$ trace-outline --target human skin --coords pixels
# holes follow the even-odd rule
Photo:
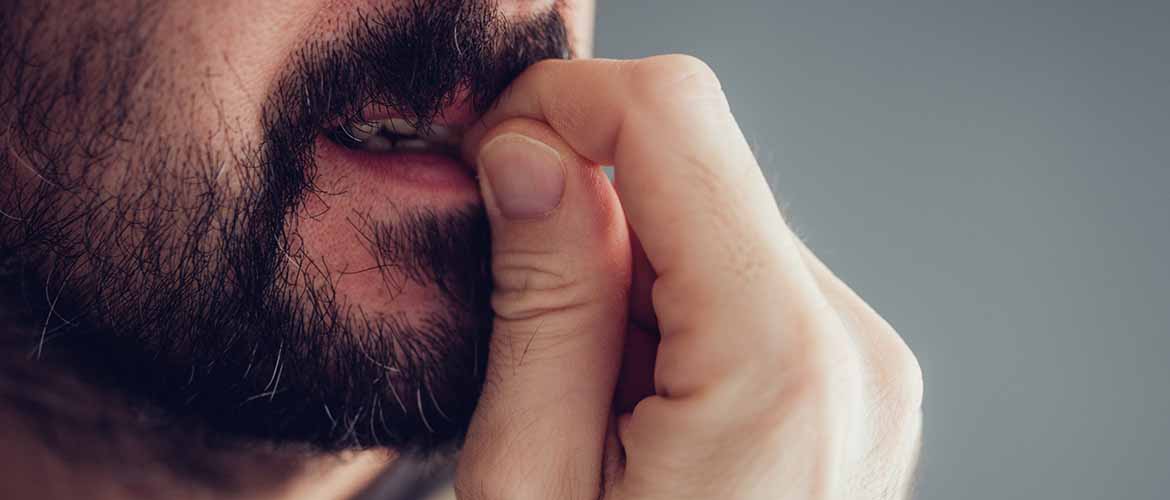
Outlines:
[[[495,322],[484,393],[461,456],[456,482],[460,498],[468,500],[543,498],[900,498],[906,495],[917,451],[922,379],[913,356],[891,327],[827,269],[788,228],[710,68],[691,57],[669,56],[635,61],[545,62],[528,69],[463,142],[465,161],[476,166],[492,230]],[[222,2],[170,9],[162,31],[176,67],[201,68],[197,88],[175,90],[204,93],[213,101],[187,117],[196,129],[229,125],[224,137],[255,137],[259,105],[253,97],[269,86],[300,36],[323,36],[351,2]],[[371,188],[334,203],[373,212],[388,198],[442,208],[476,199],[405,190],[391,183],[363,180]],[[357,268],[363,256],[329,243],[346,238],[348,229],[340,220],[305,219],[299,227],[310,243],[307,252]],[[563,7],[579,55],[588,54],[593,9],[591,2],[567,2]],[[529,163],[536,175],[527,177],[527,200],[503,200],[501,171]],[[349,301],[376,306],[381,300],[376,286],[350,279],[341,291]],[[500,7],[511,16],[547,8],[551,2],[506,2]],[[405,311],[430,307],[425,290],[393,303]],[[354,176],[322,169],[326,186],[352,182]],[[598,164],[615,165],[616,184],[607,184]],[[505,216],[502,206],[519,204],[526,217]],[[631,347],[633,341],[660,338],[651,349]],[[558,160],[536,164],[551,148]],[[559,191],[540,200],[539,189]]]
[[[710,67],[689,56],[662,56],[633,61],[548,61],[533,66],[514,83],[465,144],[468,158],[477,158],[492,224],[496,322],[486,388],[461,457],[457,488],[466,499],[538,498],[697,499],[903,498],[907,495],[918,445],[922,384],[916,359],[893,329],[827,268],[788,228]],[[556,191],[555,182],[527,182],[526,204],[541,199],[548,211],[526,206],[522,217],[510,217],[493,189],[502,171],[522,168],[525,178],[544,178],[534,172],[564,171],[563,199],[553,204],[533,191]],[[617,380],[621,363],[654,363],[651,385],[630,412],[610,418],[614,384],[638,384],[638,380]],[[626,350],[624,362],[618,355],[623,335],[638,336],[648,327],[660,337],[652,362]],[[615,190],[599,179],[598,164],[615,165]],[[630,255],[627,234],[636,234],[643,250]],[[560,160],[548,159],[546,149],[557,150]]]
[[[179,72],[178,87],[168,91],[173,94],[199,94],[199,106],[184,111],[183,119],[197,130],[223,135],[225,143],[244,141],[262,135],[260,120],[265,90],[271,87],[295,49],[307,39],[328,39],[358,12],[379,8],[399,8],[410,2],[403,0],[295,0],[291,1],[213,0],[209,1],[168,3],[156,32],[167,34],[151,39],[164,45],[153,50],[167,54],[166,69]],[[298,215],[296,224],[306,245],[305,252],[337,275],[346,275],[337,289],[345,301],[376,311],[380,307],[389,307],[391,311],[417,314],[433,306],[431,292],[410,287],[388,306],[380,278],[346,273],[376,265],[360,247],[352,244],[352,228],[343,217],[354,212],[373,214],[385,211],[386,199],[401,204],[415,204],[441,210],[476,201],[474,191],[439,193],[403,188],[384,179],[365,177],[366,173],[335,169],[321,169],[317,181],[325,191],[353,193],[324,199],[331,209],[321,217]],[[592,44],[593,1],[564,1],[561,10],[576,49],[587,56]],[[550,9],[553,0],[519,0],[500,2],[502,12],[510,19]],[[320,213],[322,207],[309,205],[304,213]],[[111,3],[121,10],[128,10],[120,0]],[[225,175],[244,175],[230,170]]]
[[[354,447],[449,448],[466,428],[482,379],[490,321],[487,224],[472,172],[445,148],[375,153],[336,141],[336,130],[358,119],[407,121],[456,129],[471,122],[521,69],[540,59],[586,53],[591,4],[454,0],[375,2],[213,3],[51,0],[14,2],[0,12],[0,292],[1,331],[21,369],[44,371],[55,363],[93,367],[105,384],[173,414],[198,414],[196,421],[234,436],[339,449]],[[50,300],[25,300],[44,291]]]

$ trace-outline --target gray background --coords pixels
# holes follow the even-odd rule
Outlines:
[[[926,377],[925,438],[917,497],[927,499],[1169,499],[1170,487],[1170,194],[1170,2],[1124,1],[787,1],[599,0],[597,39],[598,56],[629,57],[681,51],[703,57],[719,72],[732,105],[798,228],[823,258],[896,326],[919,356]]]

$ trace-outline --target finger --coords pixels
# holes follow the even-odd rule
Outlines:
[[[654,395],[654,373],[656,352],[658,345],[658,336],[655,332],[649,331],[631,323],[626,334],[622,357],[622,363],[614,397],[614,413],[621,414],[632,412],[637,404],[645,398]]]
[[[635,234],[631,233],[632,273],[630,294],[629,327],[627,331],[623,353],[621,369],[616,390],[614,411],[619,414],[632,412],[637,403],[655,393],[654,380],[655,360],[659,342],[657,322],[652,304],[652,290],[656,277]]]
[[[790,366],[814,356],[828,336],[810,339],[806,336],[834,326],[835,319],[800,257],[795,238],[788,229],[748,145],[731,114],[719,83],[709,68],[691,57],[669,56],[633,61],[547,61],[535,66],[520,76],[482,121],[485,128],[509,117],[522,116],[546,122],[574,149],[595,162],[615,165],[616,186],[631,227],[638,235],[657,277],[652,298],[662,336],[656,378],[659,394],[685,396],[717,382],[732,382],[731,372],[759,381],[778,364]],[[477,149],[479,128],[465,142],[469,154]],[[759,385],[729,384],[751,392]]]
[[[637,234],[656,275],[651,296],[661,336],[655,367],[655,394],[636,405],[632,416],[619,418],[619,432],[628,460],[621,487],[625,493],[653,493],[677,497],[710,497],[725,489],[710,478],[757,477],[756,487],[786,480],[816,489],[817,471],[826,472],[856,400],[854,383],[829,375],[856,366],[851,344],[836,315],[803,261],[796,238],[785,224],[771,192],[710,68],[693,58],[670,56],[628,62],[602,61],[543,62],[524,72],[483,119],[484,128],[509,117],[522,116],[546,122],[575,150],[595,162],[614,165],[616,187],[631,229]],[[804,461],[778,451],[780,441],[806,452]],[[470,154],[477,150],[479,130],[473,130],[464,143]],[[777,427],[781,421],[800,421],[808,425]]]
[[[923,395],[923,379],[921,369],[914,354],[904,340],[887,321],[829,268],[804,242],[799,241],[802,254],[818,284],[834,307],[852,337],[865,366],[865,375],[870,388],[872,403],[881,411],[885,411],[904,417],[918,417]],[[898,419],[880,419],[879,425],[915,425],[915,422],[903,422]]]
[[[920,442],[922,426],[923,376],[915,355],[890,324],[883,318],[801,241],[802,257],[808,265],[817,282],[841,318],[856,346],[864,380],[865,419],[857,424],[859,429],[856,433],[865,437],[867,448],[864,454],[868,463],[864,467],[871,471],[853,485],[859,496],[871,497],[878,492],[896,492],[899,499],[905,497],[910,486]]]
[[[630,239],[631,243],[632,259],[631,265],[632,273],[630,304],[630,321],[642,329],[647,331],[658,332],[658,322],[652,305],[652,292],[657,276],[645,253],[635,233],[631,235]]]
[[[519,118],[499,125],[486,136],[477,161],[482,191],[491,225],[494,323],[484,393],[475,412],[460,461],[457,483],[465,498],[492,500],[520,498],[595,498],[599,491],[603,451],[627,318],[630,259],[628,231],[615,193],[600,167],[578,155],[545,124]]]

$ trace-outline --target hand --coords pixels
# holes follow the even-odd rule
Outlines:
[[[463,500],[592,499],[893,499],[905,496],[912,476],[920,429],[921,375],[914,357],[893,329],[817,259],[788,228],[710,68],[692,57],[664,56],[634,61],[548,61],[533,66],[518,79],[468,138],[465,155],[476,160],[492,227],[495,323],[486,383],[457,469],[456,492]],[[631,386],[640,398],[630,414],[614,391],[629,395]],[[608,184],[597,164],[615,165],[615,185]]]

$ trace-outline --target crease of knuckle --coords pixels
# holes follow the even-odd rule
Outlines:
[[[519,287],[499,288],[494,291],[491,301],[494,312],[498,318],[514,323],[521,323],[541,318],[570,313],[589,304],[590,300],[585,285],[578,281],[533,279],[525,281]]]
[[[492,271],[496,290],[507,292],[541,291],[554,290],[568,286],[577,281],[577,277],[571,274],[571,267],[556,252],[509,251],[498,252],[493,256]]]

